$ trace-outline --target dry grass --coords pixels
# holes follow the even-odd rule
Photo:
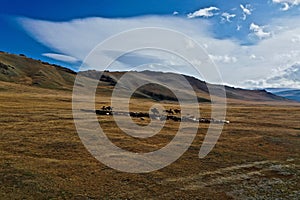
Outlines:
[[[211,153],[203,159],[198,158],[199,150],[207,129],[208,124],[200,124],[197,136],[188,151],[174,163],[163,169],[151,173],[141,174],[130,174],[116,171],[105,166],[92,157],[82,144],[76,132],[72,117],[71,92],[42,89],[1,82],[0,91],[0,149],[1,153],[0,168],[0,199],[235,199],[253,198],[270,199],[278,198],[287,199],[297,199],[300,194],[300,166],[300,105],[265,105],[261,104],[233,102],[228,105],[227,119],[232,122],[225,127],[217,144]],[[178,127],[179,122],[168,122],[160,134],[148,139],[134,139],[121,132],[114,124],[113,118],[99,116],[100,123],[108,133],[109,138],[117,145],[125,149],[138,152],[145,152],[158,149],[170,141]],[[148,100],[132,99],[131,110],[147,111],[154,103]],[[210,104],[201,104],[201,116],[210,116]],[[110,98],[104,96],[98,98],[98,109],[101,105],[108,104]],[[176,107],[177,105],[164,102],[165,108]],[[146,125],[148,121],[135,120],[141,125]]]

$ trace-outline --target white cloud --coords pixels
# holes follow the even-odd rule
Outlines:
[[[243,18],[241,19],[246,20],[247,19],[247,15],[251,15],[252,13],[251,9],[250,8],[250,4],[248,4],[245,6],[241,4],[240,5],[241,10],[242,8],[243,14]]]
[[[290,9],[290,7],[288,3],[283,3],[283,7],[281,9],[282,11],[286,11]]]
[[[256,59],[256,55],[255,54],[251,54],[250,57],[250,59]]]
[[[204,8],[199,10],[192,13],[190,13],[186,16],[189,18],[204,17],[211,17],[215,15],[213,11],[217,11],[220,9],[216,7],[210,7],[208,8]]]
[[[18,21],[25,30],[34,38],[43,44],[51,48],[57,52],[75,57],[83,60],[93,48],[106,39],[116,34],[132,29],[147,27],[156,27],[167,28],[177,30],[178,28],[188,35],[194,34],[197,32],[198,37],[203,37],[208,34],[208,27],[210,24],[206,21],[200,19],[190,20],[174,17],[163,17],[149,16],[147,17],[141,17],[121,19],[97,18],[98,17],[91,18],[77,19],[64,22],[56,22],[40,20],[36,20],[27,18],[18,18]],[[181,27],[177,27],[179,23]]]
[[[222,15],[222,21],[224,21],[231,22],[231,18],[233,18],[237,16],[234,14],[232,14],[225,12],[223,13],[222,13],[221,17]]]
[[[180,13],[176,11],[175,12],[174,10],[173,15],[178,15]]]
[[[264,27],[262,26],[256,25],[258,24],[251,23],[250,28],[249,28],[254,34],[255,35],[260,39],[262,39],[269,38],[271,35],[271,33],[266,31],[264,31]]]
[[[83,60],[93,48],[101,42],[115,34],[134,28],[151,27],[159,27],[171,29],[181,32],[187,35],[204,47],[208,54],[213,56],[219,69],[224,81],[232,85],[241,87],[250,85],[244,84],[245,80],[254,80],[252,81],[266,80],[271,76],[275,76],[279,73],[273,71],[274,67],[279,67],[285,69],[300,61],[299,37],[300,35],[300,17],[281,18],[273,21],[268,26],[268,30],[272,33],[272,37],[266,37],[258,43],[250,46],[242,46],[236,41],[225,39],[217,39],[212,36],[211,29],[211,24],[207,20],[199,19],[189,20],[185,18],[175,17],[160,17],[142,17],[119,19],[93,18],[88,18],[62,22],[55,22],[22,18],[20,22],[27,32],[34,38],[54,51]],[[170,59],[166,57],[163,59],[157,59],[157,62],[170,65],[178,70],[179,72],[192,74],[192,72],[187,70],[184,65],[179,64],[175,66],[176,62],[166,62]],[[269,36],[263,27],[253,24],[251,28],[259,34],[260,28],[263,36]],[[139,58],[143,57],[147,60],[160,55],[153,53],[138,55]],[[118,64],[122,65],[122,69],[126,70],[126,66],[123,58]],[[181,48],[186,48],[191,44],[187,41]],[[269,84],[275,84],[274,82]]]
[[[273,3],[288,3],[294,5],[299,5],[300,4],[300,0],[273,0]]]
[[[293,43],[300,43],[300,35],[294,35],[291,40]]]
[[[295,64],[283,70],[276,70],[276,74],[271,75],[271,76],[266,79],[256,80],[249,80],[245,81],[245,83],[248,87],[257,88],[299,88],[300,90],[300,66],[299,64]]]
[[[235,63],[237,62],[237,58],[233,56],[223,55],[225,56],[215,55],[211,55],[210,53],[209,57],[215,62],[220,63],[228,63],[226,64],[231,63]]]
[[[78,59],[71,56],[66,55],[62,54],[50,53],[44,53],[41,55],[57,60],[71,63],[75,63],[79,61]]]
[[[300,4],[300,0],[272,0],[273,3],[277,4],[281,4],[283,7],[279,10],[286,11],[295,6],[298,6]]]

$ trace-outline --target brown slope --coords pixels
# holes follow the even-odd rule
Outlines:
[[[76,72],[66,68],[29,58],[23,55],[17,55],[1,52],[0,53],[0,81],[12,82],[25,85],[54,89],[66,89],[71,90],[73,86],[76,75]],[[210,100],[208,88],[206,83],[193,77],[189,76],[172,73],[168,73],[148,71],[141,72],[129,72],[132,81],[132,89],[137,82],[145,80],[155,76],[159,80],[170,83],[184,84],[181,80],[182,76],[189,82],[198,96],[199,102],[209,102]],[[225,87],[227,98],[236,100],[251,101],[287,101],[286,99],[269,93],[264,90],[247,90],[238,88],[209,84],[210,88],[214,88],[215,91],[224,90]],[[176,100],[175,96],[170,90],[165,87],[160,86],[156,84],[148,84],[138,89],[135,94],[136,97],[149,98],[157,100]],[[81,72],[78,73],[95,80],[102,73],[101,81],[99,85],[101,89],[105,89],[109,94],[118,80],[126,72],[104,72],[104,73],[93,70]],[[187,96],[191,94],[187,91],[181,91],[187,95]]]
[[[129,72],[132,80],[133,84],[138,81],[146,78],[153,77],[164,82],[180,84],[185,84],[179,82],[182,76],[189,82],[198,96],[200,101],[210,101],[208,86],[212,89],[216,91],[222,91],[226,90],[226,94],[227,98],[236,100],[251,101],[289,101],[282,97],[277,96],[264,90],[250,90],[218,85],[213,84],[209,84],[196,78],[189,76],[172,73],[168,73],[149,71],[144,71],[142,72]],[[156,85],[156,88],[153,84],[149,84],[140,88],[137,92],[138,96],[145,97],[161,97],[157,100],[172,100],[176,98],[174,94],[170,94],[170,91]],[[80,72],[78,73],[91,78],[95,78],[101,76],[101,81],[109,83],[109,85],[115,85],[118,80],[125,72],[100,72],[93,70]],[[222,94],[221,92],[218,93]]]
[[[12,82],[32,86],[36,86],[44,88],[59,89],[71,89],[73,85],[75,79],[76,73],[71,70],[59,66],[36,60],[29,58],[23,55],[17,55],[0,52],[0,81]]]

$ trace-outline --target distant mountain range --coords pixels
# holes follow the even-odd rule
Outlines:
[[[266,88],[266,91],[270,92],[278,96],[279,96],[292,100],[300,102],[300,89],[286,88]]]
[[[11,82],[30,86],[63,90],[72,90],[77,73],[64,67],[47,63],[39,60],[35,60],[22,55],[18,55],[0,52],[0,81]],[[249,90],[225,86],[209,84],[190,76],[183,75],[172,73],[168,73],[148,71],[139,72],[131,71],[133,72],[128,72],[134,81],[138,82],[148,77],[154,76],[162,80],[178,82],[182,76],[190,83],[197,95],[200,102],[209,102],[210,98],[207,85],[216,91],[225,89],[228,100],[251,101],[259,102],[272,101],[290,101],[285,98],[272,94],[272,90]],[[150,98],[156,100],[176,100],[176,98],[170,90],[161,86],[153,84],[148,84],[138,89],[134,95],[140,98]],[[114,86],[118,80],[125,72],[104,72],[100,80],[98,90],[100,91],[112,92]],[[78,73],[79,74],[91,80],[95,79],[100,72],[91,70]],[[290,93],[295,92],[296,95],[296,91],[290,91]],[[287,98],[290,95],[286,94]]]

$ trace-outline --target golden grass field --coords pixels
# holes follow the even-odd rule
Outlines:
[[[72,91],[44,89],[4,82],[0,82],[0,149],[1,153],[0,168],[0,199],[277,199],[299,199],[300,192],[300,105],[289,103],[262,103],[234,101],[228,103],[226,119],[232,123],[226,125],[214,149],[209,155],[202,159],[198,157],[199,150],[207,129],[208,124],[200,124],[197,135],[192,145],[184,155],[172,164],[160,170],[151,173],[135,174],[120,172],[106,166],[95,159],[85,148],[78,136],[74,125],[72,113]],[[109,138],[117,145],[128,150],[138,152],[146,152],[158,149],[170,141],[176,132],[179,122],[168,122],[160,134],[151,138],[142,140],[134,139],[121,132],[116,126],[111,116],[99,116],[99,120]],[[144,111],[149,109],[154,102],[141,99],[131,99],[131,110]],[[100,108],[103,105],[109,105],[109,98],[104,92],[102,96],[98,95],[96,108]],[[210,104],[200,104],[201,116],[210,117]],[[174,103],[162,102],[166,108],[178,107]],[[134,120],[141,125],[145,125],[148,121]]]

